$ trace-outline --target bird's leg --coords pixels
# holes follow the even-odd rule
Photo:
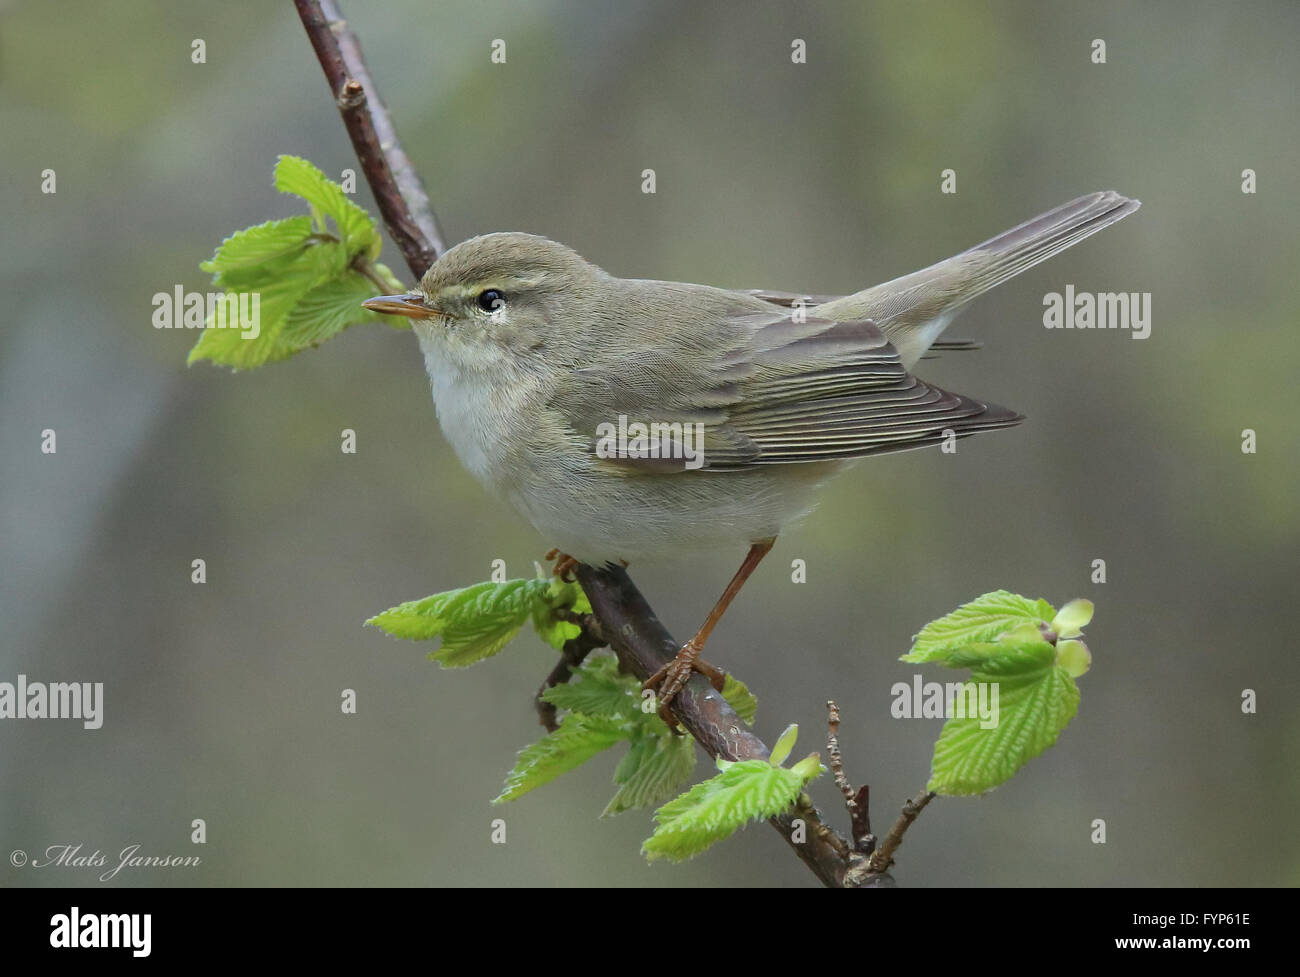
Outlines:
[[[574,572],[579,563],[577,559],[567,554],[562,553],[556,548],[552,548],[545,556],[546,561],[555,560],[553,571],[554,575],[567,583],[573,583],[576,579]]]
[[[672,729],[677,725],[669,707],[673,699],[687,683],[694,671],[706,676],[716,690],[721,691],[725,682],[725,671],[699,659],[705,644],[713,629],[746,581],[773,546],[776,538],[772,538],[753,543],[740,567],[698,631],[680,650],[675,658],[663,666],[643,683],[643,688],[658,688],[658,713]]]

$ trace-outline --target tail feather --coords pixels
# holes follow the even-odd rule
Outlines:
[[[1078,198],[1012,228],[953,257],[916,272],[857,293],[829,301],[812,310],[815,315],[840,320],[863,318],[873,320],[890,339],[908,370],[925,354],[962,307],[973,299],[1136,211],[1141,203],[1112,191],[1102,191]]]
[[[1081,197],[1007,231],[964,252],[960,257],[975,258],[968,286],[960,299],[964,303],[1079,242],[1137,210],[1141,203],[1110,190]]]

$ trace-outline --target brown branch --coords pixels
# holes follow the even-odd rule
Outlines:
[[[371,79],[355,35],[350,31],[334,0],[295,0],[297,11],[319,61],[385,225],[417,282],[444,248],[442,235],[423,184],[402,148],[390,118]]]
[[[841,792],[851,821],[851,834],[855,850],[867,854],[871,853],[874,841],[871,835],[868,803],[869,791],[865,784],[856,793],[845,772],[837,735],[840,719],[838,707],[833,700],[828,700],[828,756],[835,783]]]
[[[905,833],[920,813],[937,794],[925,791],[918,801],[909,799],[905,804],[900,815],[878,849],[872,854],[868,868],[872,874],[885,873],[893,863],[893,855],[901,844]]]

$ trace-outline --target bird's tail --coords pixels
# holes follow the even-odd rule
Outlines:
[[[1137,210],[1141,203],[1110,190],[1081,197],[1045,213],[968,250],[961,257],[976,258],[963,300],[968,301],[1077,243]]]
[[[957,313],[969,301],[1139,209],[1141,203],[1112,191],[1102,191],[1075,199],[1000,234],[953,257],[906,276],[820,306],[813,313],[837,319],[870,318],[886,333],[908,368],[923,355]]]

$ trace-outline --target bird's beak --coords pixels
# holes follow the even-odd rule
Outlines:
[[[366,300],[361,304],[365,308],[379,313],[404,316],[411,318],[430,318],[441,315],[440,311],[427,305],[423,295],[417,292],[409,292],[404,294],[379,296]]]

